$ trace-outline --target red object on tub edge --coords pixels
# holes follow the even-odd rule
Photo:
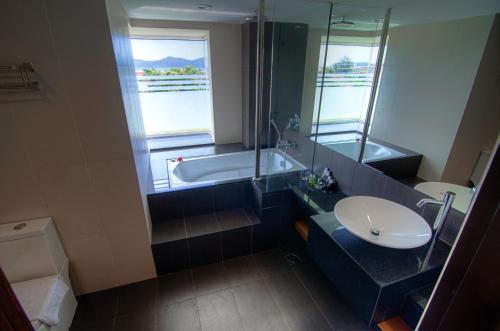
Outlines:
[[[177,157],[177,161],[181,162],[182,160],[183,162],[183,157]]]

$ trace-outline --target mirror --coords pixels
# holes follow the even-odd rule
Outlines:
[[[312,139],[317,139],[317,142],[328,148],[345,155],[357,161],[361,150],[362,137],[375,76],[375,70],[386,10],[382,8],[369,8],[339,4],[334,6],[330,27],[329,34],[325,30],[319,37],[321,41],[319,71],[322,75],[318,77],[314,96],[311,100],[310,109],[314,110],[312,118],[311,129]]]
[[[478,185],[489,156],[489,150],[494,147],[500,128],[500,106],[493,101],[495,75],[498,75],[498,67],[491,55],[497,45],[487,42],[495,15],[450,20],[446,19],[425,23],[403,25],[403,20],[396,12],[390,20],[394,25],[390,27],[383,66],[363,157],[363,162],[391,177],[400,180],[437,199],[442,199],[442,192],[453,191],[457,194],[453,207],[465,214],[473,195],[472,187]]]

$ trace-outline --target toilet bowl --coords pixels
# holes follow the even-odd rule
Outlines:
[[[44,330],[57,331],[68,330],[76,310],[77,302],[69,278],[69,263],[59,239],[51,218],[37,219],[0,225],[0,265],[12,287],[19,301],[23,307],[35,330]]]

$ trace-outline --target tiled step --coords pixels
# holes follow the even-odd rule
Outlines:
[[[192,216],[153,224],[152,249],[158,275],[179,270],[208,264],[243,255],[250,254],[255,251],[253,243],[260,229],[261,222],[250,208],[239,208],[235,209],[223,210],[214,213]]]
[[[237,182],[158,193],[147,196],[152,223],[152,251],[157,271],[159,275],[193,267],[204,265],[285,245],[303,247],[305,243],[294,229],[294,222],[311,214],[305,211],[304,202],[288,189],[264,191],[257,185],[247,180]]]
[[[214,213],[198,215],[184,218],[180,218],[153,224],[152,237],[152,245],[166,243],[182,239],[188,239],[242,228],[249,227],[256,224],[260,224],[260,221],[251,208],[237,208],[236,209],[222,210]]]

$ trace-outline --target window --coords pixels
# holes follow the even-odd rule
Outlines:
[[[213,123],[211,77],[209,54],[208,31],[157,29],[162,31],[160,36],[158,32],[153,35],[141,35],[132,37],[132,46],[140,99],[145,130],[150,149],[204,144],[213,142]]]
[[[326,67],[321,62],[317,80],[314,113],[314,118],[317,118],[323,71],[325,71],[320,116],[318,122],[313,125],[312,131],[314,135],[318,124],[318,133],[328,133],[354,131],[362,130],[363,123],[365,119],[371,91],[376,59],[378,51],[378,43],[361,42],[355,38],[337,37],[328,47]],[[323,59],[327,47],[325,41],[321,46],[319,59]]]

